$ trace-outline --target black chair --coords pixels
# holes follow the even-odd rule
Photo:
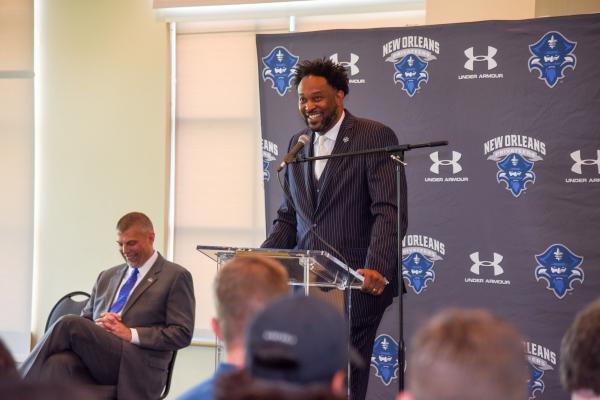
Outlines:
[[[102,399],[113,400],[117,398],[117,387],[113,385],[99,385],[94,387],[94,392]],[[177,355],[177,351],[173,351],[173,356],[169,364],[168,369],[168,373],[166,383],[162,393],[158,400],[162,400],[166,398],[170,390],[172,377],[174,369],[175,360]]]
[[[166,398],[170,390],[171,382],[174,369],[175,360],[177,355],[177,351],[173,351],[173,356],[170,362],[168,367],[168,371],[167,380],[161,396],[158,400],[162,400]]]
[[[61,317],[65,315],[79,315],[85,306],[90,296],[88,293],[81,291],[75,291],[65,295],[60,299],[59,299],[50,312],[45,328],[45,331]],[[79,296],[84,298],[81,300],[73,299]]]

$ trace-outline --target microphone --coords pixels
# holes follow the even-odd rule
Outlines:
[[[442,141],[436,141],[423,144],[426,146],[424,147],[435,147],[444,146],[448,145],[448,141],[444,140]]]
[[[310,141],[310,136],[303,134],[298,138],[298,142],[294,146],[284,158],[281,164],[277,167],[277,172],[280,172],[285,166],[291,162],[291,161],[296,155],[304,146],[304,145]]]

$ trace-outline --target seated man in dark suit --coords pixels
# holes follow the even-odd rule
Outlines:
[[[21,367],[21,373],[27,381],[71,382],[94,385],[116,385],[118,399],[158,399],[167,379],[167,370],[174,351],[190,344],[194,325],[195,302],[191,274],[183,267],[165,260],[153,247],[155,235],[151,221],[143,213],[133,212],[122,217],[117,224],[118,244],[127,263],[111,268],[100,273],[88,302],[80,316],[66,316],[58,320],[45,334]]]

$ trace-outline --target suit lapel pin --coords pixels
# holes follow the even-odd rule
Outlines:
[[[151,277],[146,280],[150,283],[152,283],[154,280],[154,278]]]
[[[348,143],[350,139],[348,139],[350,138],[346,136],[343,138],[343,142],[346,143]]]

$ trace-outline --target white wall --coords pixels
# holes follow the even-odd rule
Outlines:
[[[36,239],[35,260],[37,283],[34,294],[35,317],[33,331],[39,335],[49,310],[57,299],[70,290],[89,290],[100,271],[119,262],[114,225],[121,215],[132,210],[144,211],[153,219],[158,234],[157,247],[162,250],[164,242],[167,181],[167,156],[168,52],[166,26],[155,22],[147,0],[106,0],[100,1],[54,0],[39,2],[40,52],[37,79],[39,83],[36,136]]]
[[[0,304],[5,305],[0,316],[0,338],[11,351],[17,360],[21,360],[28,354],[31,313],[31,301],[33,218],[33,91],[33,2],[29,0],[2,0],[0,4],[0,184],[3,189],[0,211],[0,252],[2,259],[0,266]]]

